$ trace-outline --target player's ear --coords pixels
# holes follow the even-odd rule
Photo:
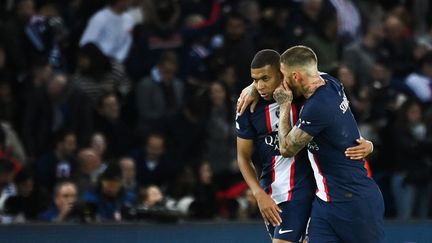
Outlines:
[[[300,72],[296,71],[292,71],[291,75],[292,73],[292,77],[296,82],[300,77]]]

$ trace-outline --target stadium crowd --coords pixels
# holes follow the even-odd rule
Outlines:
[[[382,190],[386,206],[386,217],[404,219],[432,217],[432,199],[432,4],[426,0],[397,1],[383,0],[260,0],[70,0],[5,0],[0,5],[0,223],[43,221],[47,222],[155,221],[176,221],[180,219],[221,220],[239,220],[260,218],[254,198],[243,181],[236,163],[235,102],[242,88],[251,83],[250,63],[255,52],[267,47],[282,52],[291,45],[302,44],[309,46],[317,53],[320,71],[331,73],[343,82],[351,107],[364,137],[374,142],[375,148],[369,160],[374,178]]]

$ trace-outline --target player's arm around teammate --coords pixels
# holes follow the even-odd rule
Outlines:
[[[253,84],[253,83],[243,89],[237,101],[237,106],[236,110],[239,115],[243,114],[247,107],[249,107],[251,112],[253,113],[258,102],[259,96]],[[351,159],[356,160],[366,157],[373,152],[374,147],[372,142],[362,137],[356,140],[359,145],[347,148],[344,154]],[[285,82],[282,82],[280,88],[284,89],[282,85]],[[284,92],[283,90],[279,90],[278,92]],[[289,112],[289,108],[288,109]]]

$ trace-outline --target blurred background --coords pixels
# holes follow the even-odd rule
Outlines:
[[[432,217],[432,38],[432,3],[426,0],[238,0],[5,0],[0,2],[0,224],[47,222],[52,223],[66,222],[81,223],[129,222],[172,223],[196,221],[215,222],[258,222],[260,218],[256,203],[242,178],[236,163],[235,102],[242,88],[251,83],[250,63],[256,51],[267,47],[282,52],[292,45],[303,44],[312,47],[317,53],[320,71],[331,73],[343,82],[352,109],[364,137],[374,142],[375,149],[369,160],[374,178],[380,186],[386,205],[385,219],[401,222],[425,222]]]

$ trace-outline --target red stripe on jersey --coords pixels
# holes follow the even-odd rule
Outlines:
[[[298,117],[297,106],[293,104],[292,107],[292,113],[293,121],[292,120],[293,127],[295,125],[298,119]]]
[[[272,195],[272,185],[275,180],[275,168],[274,170],[275,166],[276,158],[275,156],[272,156],[272,160],[271,171],[272,180],[269,188],[269,193],[267,194]]]
[[[265,107],[266,121],[267,130],[269,134],[272,133],[271,117],[270,114],[269,105],[268,105]]]
[[[328,187],[327,184],[326,179],[322,173],[319,165],[317,156],[314,154],[313,156],[317,167],[318,169],[318,173],[322,176],[323,180],[324,187],[325,195],[326,193],[327,202],[330,202],[330,196],[328,191]]]
[[[294,179],[295,175],[295,164],[296,160],[294,157],[292,164],[291,163],[290,174],[290,188],[288,194],[288,201],[290,201],[292,197],[292,193],[294,189],[294,185],[295,181]]]

